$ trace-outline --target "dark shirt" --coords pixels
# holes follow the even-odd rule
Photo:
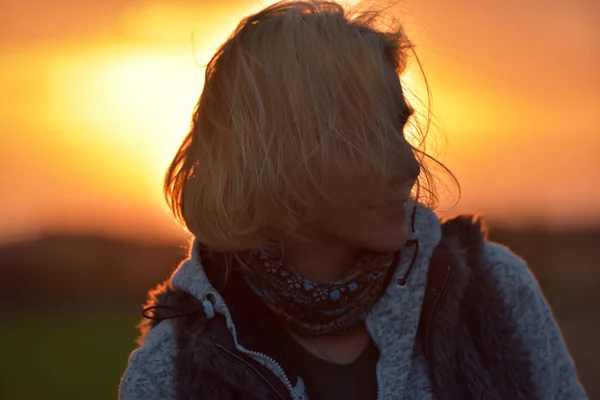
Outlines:
[[[380,353],[372,341],[356,360],[349,364],[335,364],[317,357],[305,349],[286,333],[284,341],[286,352],[291,362],[295,364],[298,372],[305,384],[307,393],[311,400],[375,400],[377,396],[377,389],[376,367]]]

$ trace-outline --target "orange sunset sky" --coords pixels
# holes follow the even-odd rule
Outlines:
[[[13,240],[49,231],[106,233],[161,240],[177,232],[160,193],[163,173],[189,126],[191,113],[203,86],[203,66],[242,16],[273,2],[268,1],[164,0],[1,0],[0,15],[0,241]],[[471,0],[404,0],[394,10],[416,45],[433,93],[435,114],[445,127],[448,143],[432,135],[432,141],[444,147],[441,157],[458,177],[463,187],[462,201],[450,212],[483,211],[492,219],[512,224],[534,221],[555,226],[600,224],[600,66],[600,2],[593,0],[515,0],[493,1]]]

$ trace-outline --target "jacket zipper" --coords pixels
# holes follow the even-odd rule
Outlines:
[[[378,363],[377,361],[376,368],[376,373],[377,391],[376,400],[380,400],[381,390],[380,366],[380,365],[379,361]],[[365,325],[372,342],[373,342],[378,351],[381,352],[379,346],[374,339],[374,337],[372,331],[367,322],[365,322]]]
[[[237,342],[237,333],[227,306],[223,298],[215,292],[210,293],[216,298],[219,298],[227,312],[226,318],[231,326],[230,330],[233,336],[235,346],[238,351],[249,356],[263,359],[272,364],[277,370],[282,378],[285,385],[290,395],[293,400],[299,400],[295,393],[292,384],[284,370],[276,360],[263,353],[247,350]],[[246,361],[220,345],[221,350],[225,351],[229,354],[238,358],[253,369],[257,373],[266,381],[268,379]],[[266,382],[277,392],[281,399],[285,399],[280,392],[275,389],[270,382]],[[277,380],[281,378],[276,375]]]
[[[442,287],[439,294],[436,298],[435,302],[429,315],[426,328],[425,339],[425,354],[429,359],[430,353],[431,331],[431,324],[433,320],[433,316],[435,315],[436,311],[441,299],[445,296],[445,293],[447,289],[450,276],[452,269],[452,265],[448,264],[446,269],[446,273]]]
[[[218,349],[234,359],[248,367],[250,369],[259,377],[276,393],[279,398],[283,400],[287,400],[287,397],[282,394],[269,380],[265,375],[260,372],[257,368],[243,358],[228,349],[220,344],[215,344]]]

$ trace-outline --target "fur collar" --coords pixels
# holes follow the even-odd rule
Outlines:
[[[444,222],[442,245],[450,250],[453,269],[442,304],[432,320],[429,357],[429,365],[437,399],[443,400],[459,399],[539,399],[532,385],[530,370],[530,355],[523,351],[524,347],[519,338],[512,334],[516,331],[516,319],[508,313],[507,307],[490,270],[492,266],[487,263],[483,256],[483,246],[487,235],[480,218],[463,216]]]

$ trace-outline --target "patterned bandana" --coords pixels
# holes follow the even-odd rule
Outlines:
[[[361,258],[343,281],[327,283],[315,283],[299,275],[292,269],[284,264],[279,255],[273,255],[266,251],[252,253],[251,261],[244,275],[247,283],[263,301],[284,323],[301,335],[312,336],[348,332],[363,322],[367,313],[379,299],[385,290],[399,260],[399,253],[385,255],[369,253]]]

